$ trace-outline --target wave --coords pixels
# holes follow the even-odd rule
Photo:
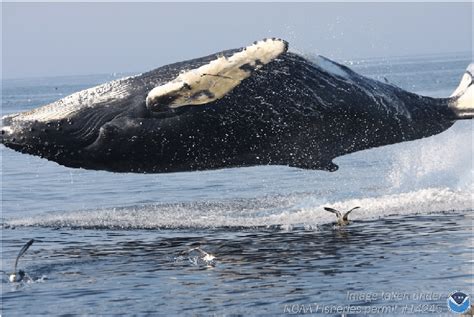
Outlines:
[[[277,225],[283,228],[290,228],[294,226],[302,226],[312,228],[334,221],[334,215],[323,210],[324,205],[340,209],[350,208],[354,206],[362,207],[351,214],[353,220],[366,220],[375,219],[391,215],[399,215],[440,212],[457,212],[465,210],[472,210],[472,197],[470,193],[463,191],[458,191],[447,188],[429,188],[406,193],[354,199],[332,202],[310,195],[303,197],[267,197],[260,199],[245,199],[215,202],[202,202],[171,204],[158,204],[121,208],[114,208],[68,212],[54,212],[31,217],[12,219],[6,221],[3,226],[34,226],[68,228],[125,229],[195,228],[252,227],[265,227]]]

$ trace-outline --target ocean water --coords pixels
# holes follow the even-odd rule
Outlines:
[[[29,282],[9,283],[5,274],[1,278],[1,314],[7,316],[44,315],[239,315],[283,315],[300,313],[335,315],[405,315],[449,315],[446,300],[449,293],[458,290],[474,295],[473,260],[473,121],[460,121],[448,130],[434,137],[355,153],[335,160],[340,168],[336,173],[303,170],[281,166],[266,166],[186,173],[136,175],[72,169],[1,147],[2,170],[1,269],[9,272],[22,245],[34,237],[35,242],[18,264],[31,278]],[[437,97],[448,96],[454,90],[471,59],[467,53],[348,61],[342,61],[357,71],[371,77],[388,81],[410,91]],[[119,77],[124,74],[6,80],[2,82],[2,114],[35,108],[74,92]],[[352,223],[343,229],[333,226],[335,216],[323,210],[324,205],[344,209],[361,206],[351,214]],[[205,258],[201,250],[215,256]]]

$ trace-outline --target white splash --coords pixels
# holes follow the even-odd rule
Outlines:
[[[242,206],[240,202],[236,202],[234,208],[224,208],[218,203],[208,203],[206,208],[197,208],[193,204],[155,205],[117,209],[105,209],[68,212],[61,212],[49,213],[31,217],[6,220],[5,225],[12,226],[42,226],[53,227],[139,229],[168,228],[208,228],[231,227],[264,227],[276,225],[286,228],[290,228],[294,225],[302,225],[311,229],[320,224],[335,222],[334,216],[323,209],[326,205],[337,209],[347,209],[357,206],[362,207],[351,214],[352,220],[375,219],[389,215],[400,215],[420,213],[443,212],[466,210],[472,209],[472,196],[470,192],[453,190],[448,188],[427,188],[406,193],[387,195],[375,197],[368,197],[332,202],[328,201],[316,200],[310,195],[300,203],[291,205],[284,209],[278,208],[263,211],[258,209]]]
[[[420,188],[447,186],[451,188],[462,190],[468,190],[472,192],[474,175],[473,164],[473,134],[472,122],[457,122],[456,125],[450,129],[435,137],[418,140],[408,143],[404,143],[403,146],[397,146],[397,150],[393,152],[393,160],[391,169],[388,174],[388,179],[393,187],[396,189],[412,190]]]

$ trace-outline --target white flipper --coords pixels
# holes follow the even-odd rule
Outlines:
[[[245,79],[251,76],[252,72],[273,60],[283,53],[287,51],[288,43],[280,39],[268,39],[259,41],[228,57],[222,56],[201,67],[187,71],[181,74],[175,79],[163,85],[156,87],[149,92],[146,100],[146,104],[149,109],[153,111],[159,110],[164,108],[176,108],[187,105],[200,105],[209,103],[221,98],[237,86]]]
[[[461,82],[451,96],[456,99],[455,100],[451,107],[454,111],[456,113],[457,119],[469,119],[474,118],[474,82],[473,78],[474,74],[474,63],[471,63],[468,67],[461,80]]]

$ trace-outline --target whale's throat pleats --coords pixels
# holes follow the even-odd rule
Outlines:
[[[255,43],[228,57],[222,56],[198,68],[189,70],[181,73],[178,77],[171,81],[152,89],[148,94],[146,101],[147,108],[153,111],[159,111],[169,108],[173,109],[183,106],[207,104],[223,97],[247,78],[251,76],[254,71],[269,63],[283,53],[287,51],[288,47],[288,43],[280,39],[266,39]]]

